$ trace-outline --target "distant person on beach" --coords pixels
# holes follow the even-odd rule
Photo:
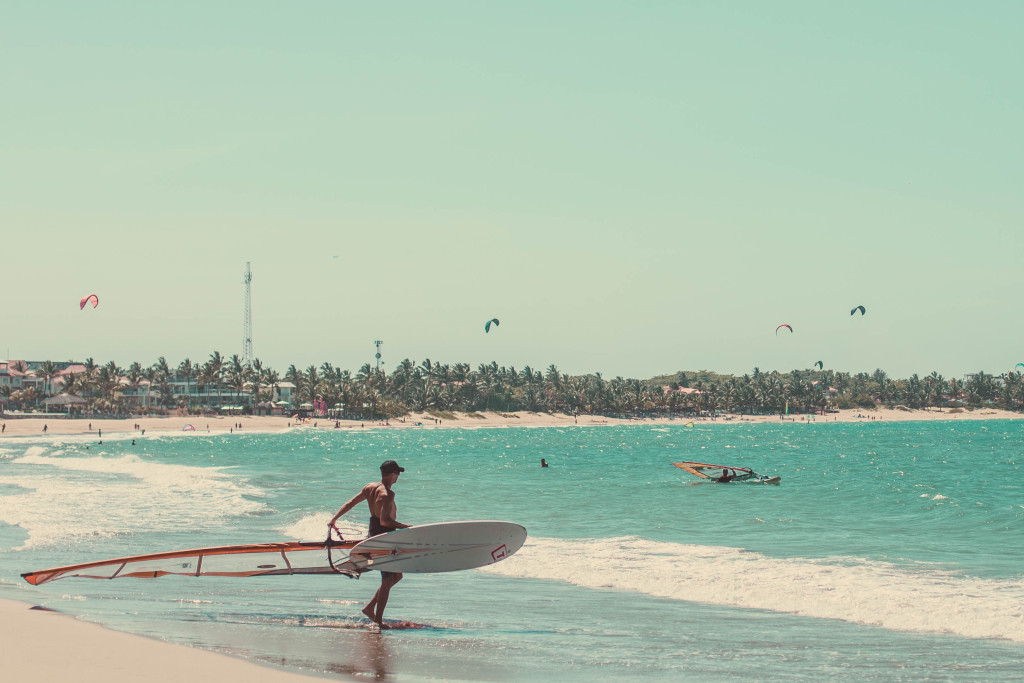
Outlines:
[[[369,537],[412,526],[396,521],[397,508],[392,487],[405,470],[393,460],[388,460],[380,465],[381,480],[367,483],[358,494],[343,505],[328,524],[337,531],[336,525],[337,520],[362,501],[366,501],[370,510]],[[399,573],[381,571],[381,584],[371,601],[362,609],[363,614],[379,626],[383,626],[383,614],[388,601],[391,588],[401,580],[403,575]]]
[[[45,423],[42,431],[45,432],[43,433],[47,432],[48,427]]]

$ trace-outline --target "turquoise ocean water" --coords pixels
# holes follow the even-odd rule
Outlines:
[[[843,424],[738,424],[557,428],[342,430],[223,435],[153,435],[97,440],[83,436],[0,441],[0,597],[30,601],[123,630],[236,653],[267,663],[348,678],[384,680],[749,680],[1010,681],[1024,674],[1024,423],[1003,421]],[[371,633],[359,612],[379,583],[374,573],[355,581],[339,576],[93,580],[68,579],[32,588],[18,576],[24,571],[124,555],[223,544],[323,538],[331,514],[374,475],[383,459],[397,459],[407,470],[396,486],[400,520],[412,524],[469,519],[504,519],[524,524],[531,536],[518,555],[484,570],[408,577],[394,589],[386,618],[415,621],[427,627]],[[782,476],[782,486],[700,483],[669,464],[680,459],[728,463]],[[346,523],[356,537],[365,527],[365,504]]]

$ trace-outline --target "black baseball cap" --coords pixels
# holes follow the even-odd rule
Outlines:
[[[405,468],[399,466],[396,461],[392,460],[388,460],[381,464],[380,469],[382,474],[399,473],[404,472]]]

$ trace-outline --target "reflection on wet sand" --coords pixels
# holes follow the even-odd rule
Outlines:
[[[344,642],[339,642],[338,653],[346,657],[346,661],[329,663],[327,667],[328,672],[357,677],[364,681],[368,675],[379,681],[387,680],[390,675],[390,666],[391,650],[386,641],[386,636],[379,631],[369,630],[355,638],[346,637]]]

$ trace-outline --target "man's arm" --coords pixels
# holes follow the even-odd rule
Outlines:
[[[330,519],[329,525],[333,526],[338,519],[358,504],[367,499],[367,490],[365,487],[362,491],[343,505],[341,509]]]

